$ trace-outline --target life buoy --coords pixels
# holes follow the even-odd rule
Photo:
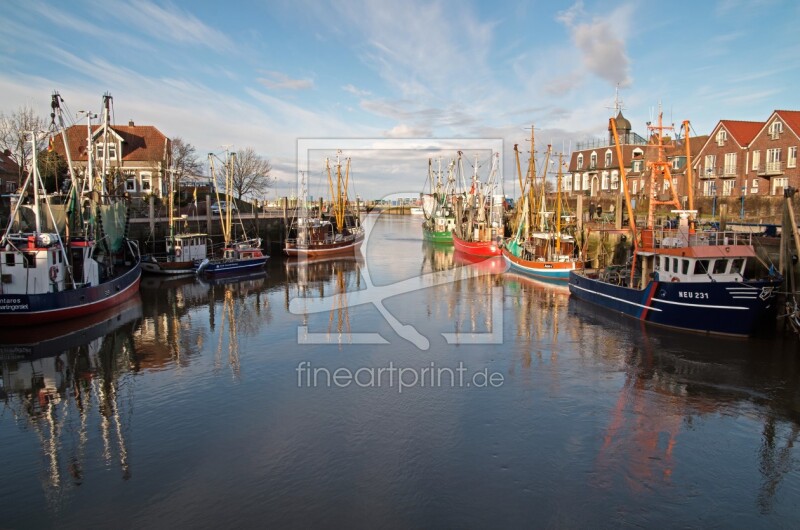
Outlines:
[[[178,247],[175,251],[175,255],[176,257],[180,257],[182,253],[181,249],[179,248]]]
[[[680,279],[677,277],[673,277],[671,280],[671,282],[680,282]]]
[[[51,281],[55,281],[57,277],[58,273],[58,267],[56,266],[51,266],[49,270],[49,277]]]

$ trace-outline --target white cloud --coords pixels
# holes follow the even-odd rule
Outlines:
[[[389,138],[422,138],[431,136],[432,132],[430,129],[421,127],[414,127],[404,124],[399,124],[389,130],[385,131],[384,135]]]
[[[628,20],[632,14],[632,9],[628,6],[623,6],[611,12],[605,17],[594,17],[588,22],[581,21],[588,17],[583,8],[583,2],[578,2],[567,10],[559,14],[557,19],[569,29],[573,42],[581,53],[584,67],[597,76],[615,86],[625,87],[631,85],[630,68],[630,63],[623,38],[627,33]]]
[[[274,71],[268,71],[264,73],[266,77],[257,78],[257,81],[266,87],[270,89],[303,90],[313,88],[314,84],[312,79],[293,79],[283,73]]]
[[[363,90],[358,88],[351,84],[346,85],[341,88],[347,92],[355,96],[359,97],[363,97],[370,96],[371,92],[367,90]]]

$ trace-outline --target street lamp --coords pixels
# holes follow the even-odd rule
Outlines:
[[[716,183],[712,181],[711,186],[711,191],[713,196],[712,199],[712,219],[716,217],[717,195]]]
[[[744,220],[745,210],[745,200],[746,186],[742,186],[741,189],[741,202],[740,219]]]

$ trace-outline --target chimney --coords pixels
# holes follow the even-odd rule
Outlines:
[[[129,124],[127,124],[131,127],[135,126],[134,125],[134,121],[131,119],[130,121],[129,119]]]

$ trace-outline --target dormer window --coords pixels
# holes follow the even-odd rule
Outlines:
[[[772,139],[778,139],[783,131],[782,122],[776,120],[776,121],[771,124],[769,129],[770,135]]]
[[[577,157],[577,168],[582,170],[584,161],[583,154],[579,154]]]
[[[608,150],[605,154],[605,167],[610,167],[612,162],[612,153],[609,151]]]
[[[593,152],[590,156],[590,163],[589,168],[593,169],[597,167],[597,154]]]
[[[101,160],[105,159],[105,149],[107,149],[108,155],[108,160],[116,160],[117,156],[116,151],[116,144],[111,143],[105,144],[100,143],[96,145],[97,151],[97,159]]]

